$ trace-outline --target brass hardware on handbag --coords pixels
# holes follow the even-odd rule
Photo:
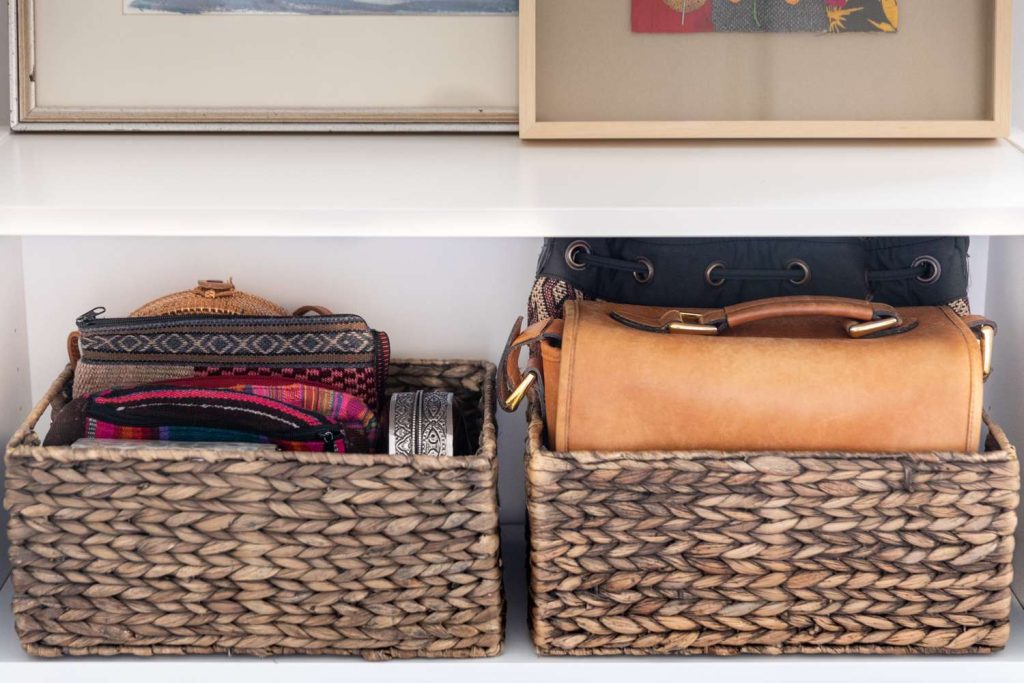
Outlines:
[[[976,452],[980,439],[983,381],[990,371],[995,324],[978,317],[961,318],[947,307],[896,308],[871,302],[830,297],[789,297],[750,302],[720,309],[684,311],[583,301],[568,301],[565,320],[536,324],[509,341],[501,389],[511,410],[529,393],[545,410],[549,445],[558,450],[687,450],[691,449],[874,452],[925,451]],[[544,367],[535,381],[517,367],[517,355],[524,346],[535,350],[530,363]]]
[[[993,325],[984,324],[979,327],[979,340],[981,345],[982,355],[983,378],[987,380],[991,374],[993,362],[994,344],[996,329]]]
[[[712,325],[707,325],[700,322],[703,314],[695,312],[678,312],[679,320],[674,322],[670,322],[668,326],[670,332],[683,334],[716,335],[719,333],[719,329]]]
[[[527,372],[524,376],[522,380],[503,401],[503,405],[508,412],[514,412],[520,405],[536,382],[537,376],[535,372]]]
[[[900,319],[893,317],[886,317],[880,319],[848,326],[847,331],[851,338],[858,339],[867,337],[895,328],[900,326]]]

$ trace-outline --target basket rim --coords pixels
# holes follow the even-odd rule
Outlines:
[[[77,463],[81,462],[170,461],[202,460],[220,463],[245,462],[298,462],[304,464],[323,464],[408,466],[420,471],[457,470],[491,471],[496,465],[497,447],[494,393],[496,366],[487,360],[394,359],[391,366],[451,367],[463,365],[476,366],[484,370],[485,378],[482,388],[483,422],[478,450],[475,454],[455,457],[440,457],[428,455],[408,455],[341,453],[321,453],[274,451],[233,451],[226,449],[207,451],[191,448],[150,450],[146,449],[74,448],[67,446],[41,446],[28,443],[40,419],[74,374],[72,364],[66,366],[13,435],[5,450],[5,462],[12,458],[29,458],[38,462]]]
[[[531,400],[528,410],[528,428],[527,451],[528,460],[541,459],[571,461],[581,466],[596,469],[616,467],[623,463],[633,463],[658,467],[672,461],[737,460],[750,460],[755,458],[776,457],[792,459],[839,460],[867,460],[878,461],[904,458],[949,463],[997,463],[1017,460],[1016,447],[1011,444],[1005,432],[986,411],[982,413],[982,421],[998,448],[994,450],[969,453],[932,451],[926,452],[889,452],[885,453],[824,451],[784,451],[780,450],[750,451],[723,451],[714,449],[691,451],[555,451],[548,449],[544,442],[545,424],[538,406]]]

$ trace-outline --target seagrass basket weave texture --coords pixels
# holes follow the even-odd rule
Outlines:
[[[474,422],[481,444],[476,456],[450,457],[264,452],[42,448],[33,429],[49,403],[60,404],[72,370],[64,372],[13,439],[6,455],[6,491],[13,571],[15,626],[23,647],[34,656],[195,654],[226,652],[264,656],[291,653],[360,655],[368,659],[493,656],[502,650],[504,614],[500,567],[493,384],[494,366],[477,362],[400,361],[393,363],[389,389],[447,389],[478,409]]]
[[[553,453],[543,448],[543,421],[532,409],[527,459],[531,630],[537,651],[550,655],[861,653],[987,653],[1004,647],[1009,636],[1011,568],[1020,477],[1015,451],[999,428],[990,422],[987,451],[979,454],[695,453]]]

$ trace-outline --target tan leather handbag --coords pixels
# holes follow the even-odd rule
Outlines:
[[[549,445],[556,450],[676,450],[893,452],[916,451],[976,452],[980,441],[983,382],[990,368],[994,323],[979,317],[961,318],[947,307],[895,308],[863,301],[828,297],[787,297],[746,303],[722,309],[686,311],[582,301],[568,302],[564,321],[544,321],[520,333],[518,322],[505,354],[500,390],[509,410],[531,391],[545,409]],[[524,374],[517,366],[521,348],[539,346]]]

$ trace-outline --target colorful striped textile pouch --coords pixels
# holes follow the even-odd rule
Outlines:
[[[333,422],[342,424],[349,433],[363,433],[370,450],[364,452],[373,452],[380,436],[380,426],[376,413],[362,400],[350,394],[336,391],[324,385],[310,382],[299,382],[282,378],[199,377],[163,383],[168,386],[183,388],[221,389],[246,393],[282,402],[291,406],[318,413]]]
[[[75,368],[73,399],[105,390],[202,377],[225,377],[248,384],[254,378],[284,378],[294,382],[310,382],[359,397],[376,413],[381,413],[390,357],[390,348],[387,334],[371,329],[361,317],[349,315],[259,317],[249,316],[170,316],[100,319],[105,309],[98,308],[78,318],[78,330],[69,340],[69,353]]]
[[[213,386],[177,386],[173,384],[158,384],[129,389],[113,389],[72,400],[55,418],[44,444],[54,446],[68,445],[80,438],[135,440],[272,443],[287,451],[368,453],[374,447],[378,429],[376,417],[362,400],[321,387],[299,384],[272,383],[241,385],[237,388]],[[304,407],[306,404],[327,407],[326,413]]]

